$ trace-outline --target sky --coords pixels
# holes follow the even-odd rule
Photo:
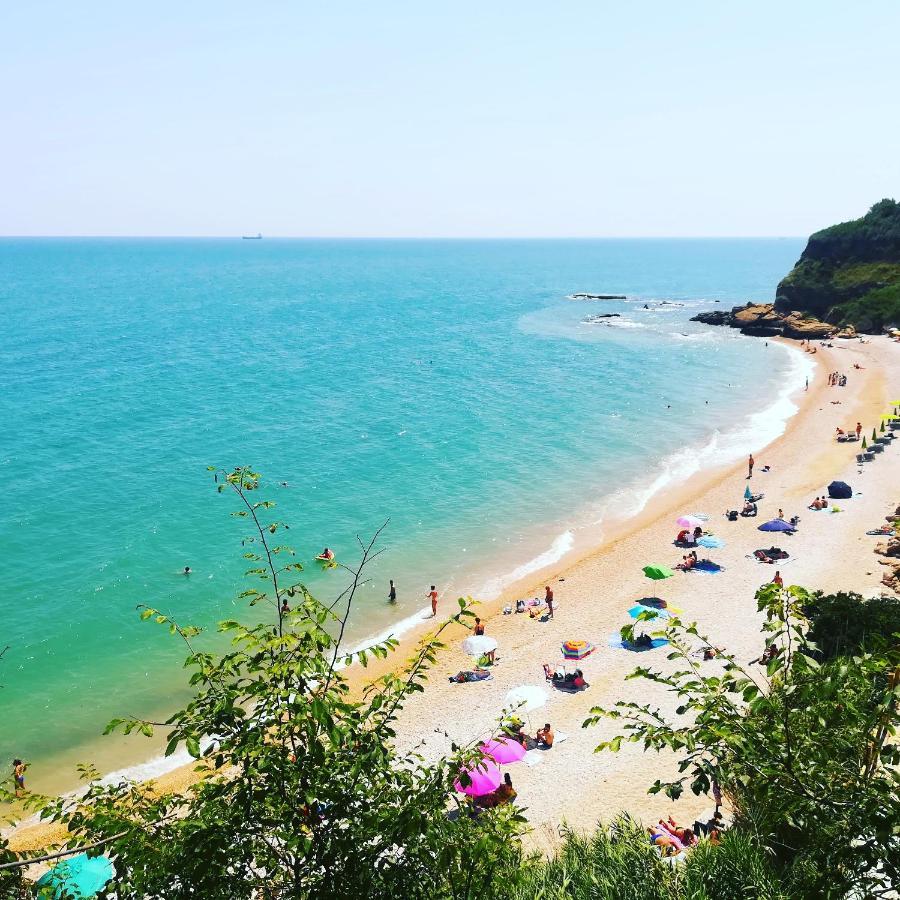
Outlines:
[[[834,222],[857,217],[883,196],[900,197],[900,4],[896,0],[755,2],[547,0],[323,2],[49,2],[5,3],[0,28],[0,235],[189,235],[497,237],[803,235]]]

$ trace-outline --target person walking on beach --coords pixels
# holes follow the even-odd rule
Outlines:
[[[554,593],[549,585],[545,587],[545,602],[548,609],[548,618],[552,619],[554,616],[553,604],[554,600]]]
[[[388,601],[391,603],[396,603],[397,599],[397,594],[393,579],[389,580],[389,592]]]
[[[27,768],[27,764],[17,757],[13,762],[14,791],[16,798],[21,797],[25,792],[25,772]]]
[[[752,453],[750,453],[748,461],[748,478],[752,477],[755,462]]]
[[[774,576],[772,580],[772,583],[776,584],[779,588],[783,587],[783,580],[780,574],[780,571],[776,571]]]
[[[856,429],[857,441],[860,437],[861,429],[861,423],[857,421],[856,425]]]
[[[435,586],[432,583],[428,597],[430,600],[432,611],[432,617],[436,617],[437,611],[437,607],[438,593]]]

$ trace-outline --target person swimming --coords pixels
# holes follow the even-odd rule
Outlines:
[[[183,570],[183,575],[188,576],[192,574],[192,570],[189,566],[185,566]]]

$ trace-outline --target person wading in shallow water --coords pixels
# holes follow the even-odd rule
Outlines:
[[[433,617],[436,617],[437,611],[437,607],[438,593],[436,589],[435,585],[431,585],[430,591],[428,595],[431,604],[432,614]]]
[[[391,603],[395,603],[397,600],[397,594],[393,579],[391,579],[389,583],[389,590],[388,601]]]

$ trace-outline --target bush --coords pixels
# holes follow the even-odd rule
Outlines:
[[[808,640],[815,645],[817,658],[823,661],[832,660],[839,656],[852,656],[859,653],[885,651],[900,644],[900,598],[883,596],[865,600],[861,595],[851,592],[842,592],[826,596],[819,591],[803,609],[809,620]]]

